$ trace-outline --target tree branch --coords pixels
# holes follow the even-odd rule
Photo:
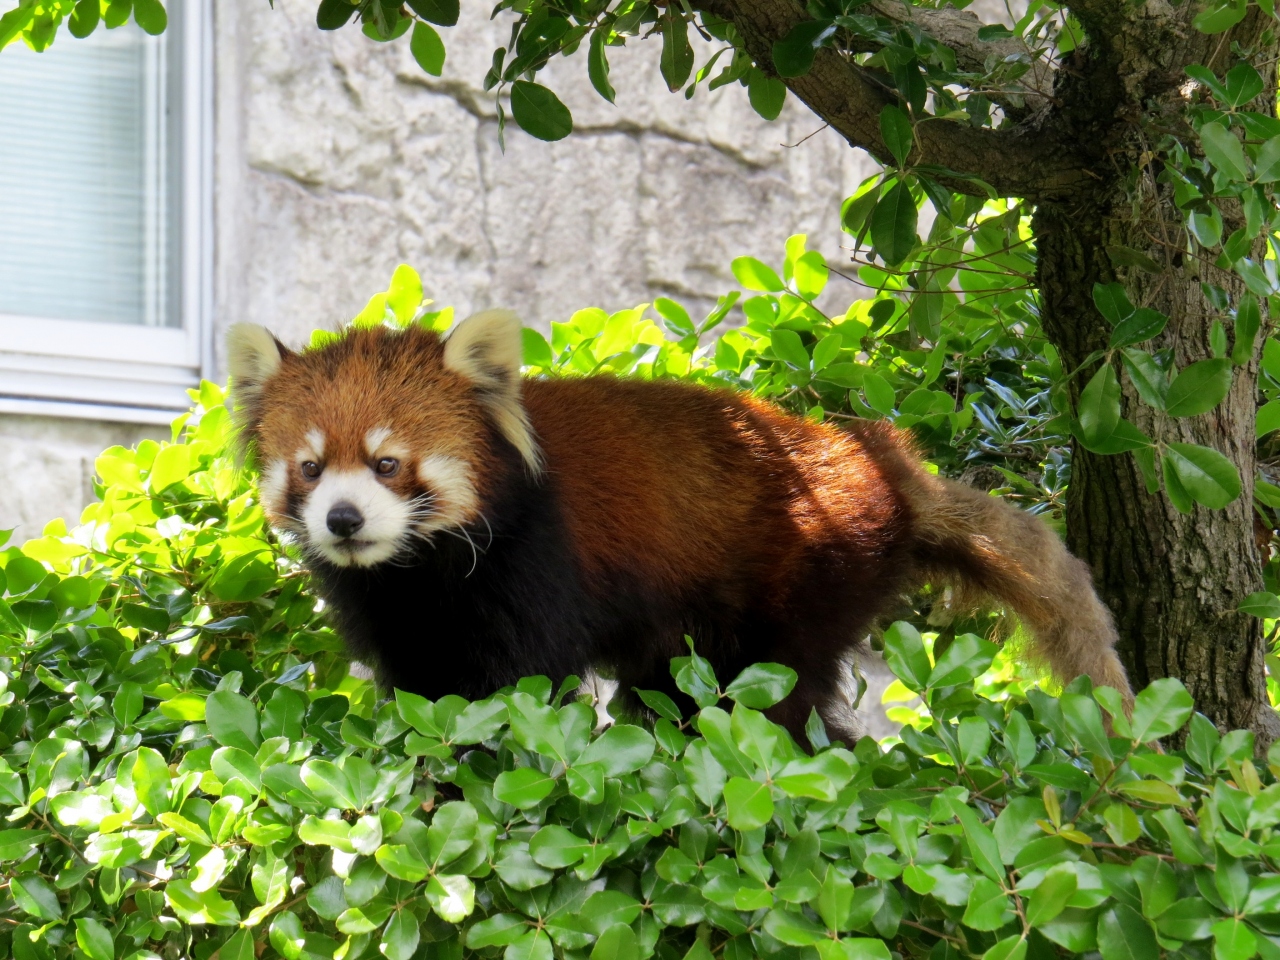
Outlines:
[[[1059,196],[1089,177],[1070,153],[1043,136],[1030,124],[1011,125],[999,130],[974,128],[968,125],[939,119],[916,124],[916,148],[909,162],[943,166],[959,174],[981,178],[999,194],[1035,200]],[[887,165],[895,162],[881,135],[879,117],[884,106],[898,101],[891,84],[879,81],[874,72],[860,67],[830,47],[818,49],[811,71],[801,77],[783,79],[789,89],[851,144],[864,149]],[[773,74],[772,43],[786,36],[795,25],[810,18],[794,0],[702,0],[697,6],[734,24],[750,57],[765,71]],[[947,186],[962,193],[981,194],[983,189],[968,180],[946,180]]]
[[[1034,111],[1051,103],[1056,71],[1040,52],[1031,50],[1024,41],[1015,37],[990,41],[979,39],[978,31],[985,25],[973,12],[948,7],[937,9],[912,6],[897,0],[874,0],[868,6],[878,15],[900,25],[912,24],[955,51],[958,66],[967,71],[986,72],[988,58],[1000,60],[1026,57],[1032,67],[1018,82],[1023,89],[1027,107]]]

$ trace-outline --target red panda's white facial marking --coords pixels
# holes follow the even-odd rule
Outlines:
[[[390,559],[403,548],[410,533],[411,505],[381,482],[367,466],[353,469],[332,468],[324,469],[306,498],[301,515],[307,545],[337,566],[373,566]]]
[[[282,458],[274,458],[263,465],[259,481],[259,500],[264,509],[269,515],[282,516],[287,513],[290,464]]]
[[[469,465],[460,458],[439,454],[433,454],[423,459],[418,466],[418,476],[428,491],[428,509],[415,525],[419,535],[428,536],[436,531],[464,525],[478,518],[479,499]]]

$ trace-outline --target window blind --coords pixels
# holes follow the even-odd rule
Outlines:
[[[111,31],[101,27],[87,39],[77,41],[64,32],[50,48],[36,55],[19,41],[0,52],[0,315],[162,326],[179,325],[171,288],[174,199],[170,195],[170,128],[167,75],[165,38],[150,38],[132,25]]]

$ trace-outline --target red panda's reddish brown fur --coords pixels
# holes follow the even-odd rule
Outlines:
[[[384,680],[426,692],[478,694],[529,671],[569,673],[600,665],[616,672],[624,687],[670,687],[666,661],[685,652],[682,635],[689,631],[726,678],[753,660],[776,660],[797,669],[800,683],[772,715],[798,734],[813,707],[826,708],[836,693],[841,659],[904,590],[931,580],[994,598],[1019,614],[1034,637],[1033,651],[1065,682],[1083,673],[1130,696],[1109,615],[1093,591],[1088,571],[1040,520],[994,498],[926,472],[907,436],[884,423],[855,422],[844,428],[810,423],[743,394],[683,384],[602,377],[520,381],[504,322],[476,325],[464,350],[422,330],[353,329],[329,347],[300,354],[244,349],[237,377],[241,424],[264,462],[284,464],[262,496],[272,521],[308,540],[298,521],[309,489],[292,465],[313,431],[321,435],[325,470],[359,471],[371,463],[370,432],[383,431],[413,463],[434,455],[463,465],[479,506],[458,529],[482,549],[456,565],[448,553],[466,548],[445,537],[373,570],[339,567],[311,556],[322,591],[329,591],[341,627],[358,651],[378,661]],[[395,615],[370,608],[375,594],[388,606],[406,588],[423,598],[419,638],[385,636],[412,618],[413,601]],[[405,503],[433,497],[430,484],[408,469],[381,484]],[[450,632],[477,649],[455,654],[442,650],[437,632]],[[465,683],[469,668],[485,675]]]

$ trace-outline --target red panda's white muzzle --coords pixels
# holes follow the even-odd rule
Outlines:
[[[359,467],[354,469],[327,468],[308,492],[301,510],[305,546],[338,566],[373,566],[389,560],[407,546],[413,534],[413,506],[378,481],[371,469]]]

